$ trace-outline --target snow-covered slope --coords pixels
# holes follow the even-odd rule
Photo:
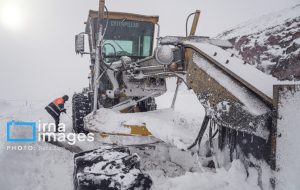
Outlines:
[[[259,69],[281,80],[300,80],[300,4],[299,4],[290,8],[286,9],[248,21],[218,35],[217,38],[226,39],[233,43],[234,47],[233,51],[237,52],[247,62],[254,65]]]

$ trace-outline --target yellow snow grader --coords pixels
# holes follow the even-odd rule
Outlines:
[[[177,77],[178,81],[172,105],[175,103],[179,84],[184,83],[195,92],[206,112],[205,116],[196,139],[185,151],[193,151],[196,145],[200,146],[203,135],[208,129],[209,133],[209,148],[207,156],[211,156],[217,153],[216,149],[225,152],[230,159],[242,159],[246,165],[250,166],[252,157],[266,161],[274,170],[279,167],[281,162],[282,146],[278,137],[282,122],[286,116],[283,111],[278,118],[278,113],[282,110],[289,109],[281,102],[296,99],[300,92],[300,87],[296,84],[284,84],[272,77],[263,73],[226,50],[233,46],[227,41],[199,36],[195,36],[200,11],[196,11],[188,16],[194,16],[191,31],[184,36],[159,36],[160,27],[158,23],[159,17],[109,11],[106,7],[104,0],[100,0],[98,11],[89,11],[88,18],[85,24],[85,31],[75,36],[76,53],[81,55],[88,54],[91,61],[89,79],[89,87],[84,89],[81,93],[74,94],[72,102],[73,106],[73,128],[76,133],[86,133],[91,132],[99,134],[103,137],[112,136],[123,136],[130,137],[135,136],[147,137],[152,135],[147,128],[147,123],[139,125],[121,124],[120,130],[106,126],[105,121],[102,128],[98,126],[100,122],[93,125],[93,119],[104,120],[108,116],[99,114],[104,108],[124,113],[132,113],[132,117],[136,117],[135,113],[152,111],[156,109],[155,98],[167,92],[166,77]],[[81,152],[75,155],[74,185],[76,189],[132,189],[136,188],[151,189],[152,179],[140,169],[140,157],[134,153],[145,154],[139,146],[115,146],[99,145],[98,149]],[[146,149],[154,151],[156,144],[151,142]],[[290,133],[280,133],[280,138],[289,138]],[[221,167],[220,163],[214,162],[214,167]],[[214,146],[213,139],[217,140],[217,146]],[[290,128],[296,127],[291,123]],[[87,40],[89,45],[85,48]]]

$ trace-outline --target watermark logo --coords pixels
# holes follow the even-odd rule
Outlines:
[[[66,125],[63,123],[59,123],[57,127],[54,123],[45,123],[40,121],[36,122],[24,122],[16,121],[12,120],[7,122],[6,129],[6,138],[7,142],[45,142],[49,141],[54,142],[64,142],[70,144],[68,145],[73,145],[77,142],[81,142],[86,141],[90,142],[94,141],[94,133],[90,133],[86,134],[82,133],[66,133]]]
[[[7,121],[6,130],[6,136],[7,142],[36,142],[36,122],[16,122],[13,120],[8,122]],[[24,127],[29,128],[27,127],[31,128],[31,137],[12,137],[11,130],[13,128],[26,128]]]

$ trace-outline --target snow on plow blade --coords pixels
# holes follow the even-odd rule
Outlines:
[[[105,138],[106,137],[110,135],[128,136],[140,135],[141,136],[148,136],[152,135],[151,132],[150,133],[146,127],[146,125],[124,125],[126,124],[120,126],[126,128],[130,129],[130,132],[128,133],[118,133],[102,132],[98,133],[103,137]]]
[[[110,109],[101,108],[94,114],[87,115],[84,119],[84,126],[85,130],[91,132],[100,134],[101,137],[106,137],[113,138],[113,137],[117,138],[123,136],[122,138],[134,138],[139,142],[138,144],[149,143],[153,142],[162,141],[173,144],[176,139],[183,139],[184,144],[191,144],[196,137],[195,133],[198,129],[201,124],[201,119],[197,120],[191,119],[191,115],[183,114],[172,109],[161,109],[153,111],[132,113],[123,113]],[[181,146],[179,144],[180,148],[185,148]],[[120,145],[124,145],[122,142]],[[136,144],[134,141],[133,144]],[[142,141],[140,140],[145,139]]]
[[[92,114],[90,114],[84,118],[84,128],[85,130],[90,132],[99,133],[101,137],[106,137],[111,135],[124,136],[152,136],[151,132],[147,129],[145,122],[139,121],[132,119],[128,119],[130,118],[134,118],[136,114],[121,114],[117,111],[114,111],[109,109],[101,108],[101,109],[97,110],[96,114],[90,113]],[[119,118],[123,116],[126,116],[122,118],[124,119],[123,120]]]

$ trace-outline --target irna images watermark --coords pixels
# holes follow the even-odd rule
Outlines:
[[[16,121],[12,120],[7,122],[6,129],[6,141],[14,143],[16,142],[23,143],[28,143],[45,142],[49,141],[54,142],[64,142],[70,144],[68,145],[73,145],[77,142],[82,142],[86,141],[90,142],[94,141],[94,134],[90,133],[84,134],[86,133],[70,133],[66,132],[66,125],[63,123],[59,123],[57,128],[55,123],[48,123],[40,121],[36,122],[32,122]]]

